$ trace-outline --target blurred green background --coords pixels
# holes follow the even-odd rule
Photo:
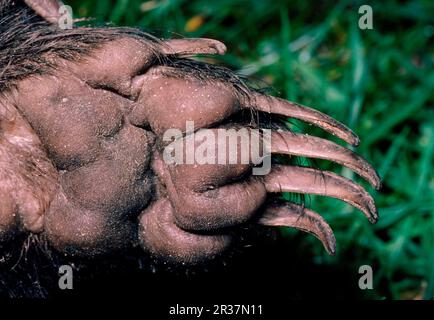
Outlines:
[[[111,22],[115,25],[137,26],[162,37],[207,37],[221,40],[229,47],[226,56],[214,58],[220,63],[255,81],[264,82],[273,89],[271,93],[318,109],[349,125],[358,133],[362,141],[358,151],[378,169],[385,185],[379,193],[369,187],[379,207],[380,220],[374,227],[355,209],[338,201],[312,196],[306,199],[307,204],[325,217],[335,231],[338,245],[336,256],[329,258],[316,238],[291,230],[282,230],[291,241],[297,242],[303,259],[310,259],[312,264],[346,267],[357,272],[360,265],[372,265],[374,272],[374,289],[362,292],[364,298],[422,299],[434,297],[434,103],[434,70],[433,65],[434,1],[331,1],[193,0],[82,0],[71,2],[76,17],[94,17],[98,21]],[[358,29],[359,8],[364,3],[373,8],[373,30]],[[313,134],[333,139],[323,132],[296,121],[287,123],[295,131],[307,131]],[[364,183],[349,171],[326,162],[316,161],[318,167],[331,170]]]

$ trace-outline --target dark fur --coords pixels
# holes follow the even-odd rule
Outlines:
[[[158,39],[137,29],[129,28],[94,28],[84,27],[62,30],[50,24],[37,15],[23,3],[9,0],[0,0],[0,92],[13,86],[16,82],[33,74],[40,74],[48,72],[56,67],[56,63],[59,59],[76,60],[101,44],[122,37],[133,37],[148,40],[150,46],[157,43]]]

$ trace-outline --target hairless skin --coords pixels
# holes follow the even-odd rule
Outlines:
[[[2,40],[0,47],[0,216],[0,247],[23,233],[44,234],[55,249],[65,254],[91,257],[116,252],[138,245],[156,258],[174,263],[199,264],[222,254],[234,240],[241,225],[285,226],[299,229],[315,235],[332,255],[335,251],[335,240],[332,230],[320,215],[298,204],[270,202],[272,195],[281,191],[321,195],[340,199],[359,209],[373,224],[378,218],[373,198],[359,185],[334,173],[310,168],[275,164],[266,176],[251,175],[253,164],[167,164],[163,159],[163,133],[169,129],[185,130],[186,121],[194,121],[195,130],[240,127],[244,123],[236,121],[252,112],[269,115],[272,120],[287,117],[298,119],[317,126],[356,147],[360,140],[349,128],[319,111],[255,91],[227,69],[191,60],[187,57],[198,54],[224,54],[227,48],[219,41],[208,39],[159,40],[137,30],[124,28],[78,28],[63,30],[56,28],[56,17],[60,3],[53,0],[17,2],[0,0],[0,29]],[[321,138],[275,129],[271,135],[271,153],[330,160],[349,168],[376,188],[380,188],[380,180],[374,168],[361,157],[345,147]],[[16,26],[24,18],[34,21],[26,27]]]

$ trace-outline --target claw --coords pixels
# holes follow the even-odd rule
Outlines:
[[[329,254],[334,255],[336,248],[336,240],[332,230],[325,220],[320,215],[313,211],[296,204],[290,203],[286,203],[285,206],[273,206],[267,208],[264,215],[259,219],[258,223],[267,226],[282,226],[295,228],[311,234],[320,240]]]
[[[375,223],[378,218],[377,211],[372,197],[360,186],[348,179],[331,172],[318,170],[304,167],[276,166],[265,178],[265,185],[268,192],[292,192],[323,195],[339,199],[350,204],[363,212],[371,223]]]
[[[286,154],[330,160],[349,168],[365,179],[377,189],[379,189],[381,185],[380,179],[374,168],[363,158],[350,150],[328,140],[312,136],[293,133],[291,132],[280,131],[276,132],[272,132],[271,141],[271,152],[274,153]]]
[[[254,104],[253,108],[260,111],[276,114],[298,119],[315,125],[332,134],[335,135],[354,146],[358,145],[360,141],[357,135],[344,125],[336,120],[314,109],[292,102],[254,92],[252,95],[251,100]],[[245,108],[252,108],[252,106],[245,106]]]
[[[204,38],[192,38],[188,39],[178,39],[164,40],[162,50],[164,54],[171,55],[184,55],[207,54],[217,54],[221,55],[225,54],[227,49],[225,45],[221,42],[216,40]]]

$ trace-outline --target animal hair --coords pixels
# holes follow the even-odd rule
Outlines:
[[[125,27],[98,28],[84,27],[68,29],[61,29],[40,17],[30,8],[21,1],[0,0],[0,92],[11,88],[18,81],[32,75],[48,73],[56,68],[56,62],[61,59],[72,60],[77,60],[102,44],[119,38],[128,37],[138,38],[147,41],[151,49],[157,54],[156,44],[160,41],[151,35],[138,29]]]

